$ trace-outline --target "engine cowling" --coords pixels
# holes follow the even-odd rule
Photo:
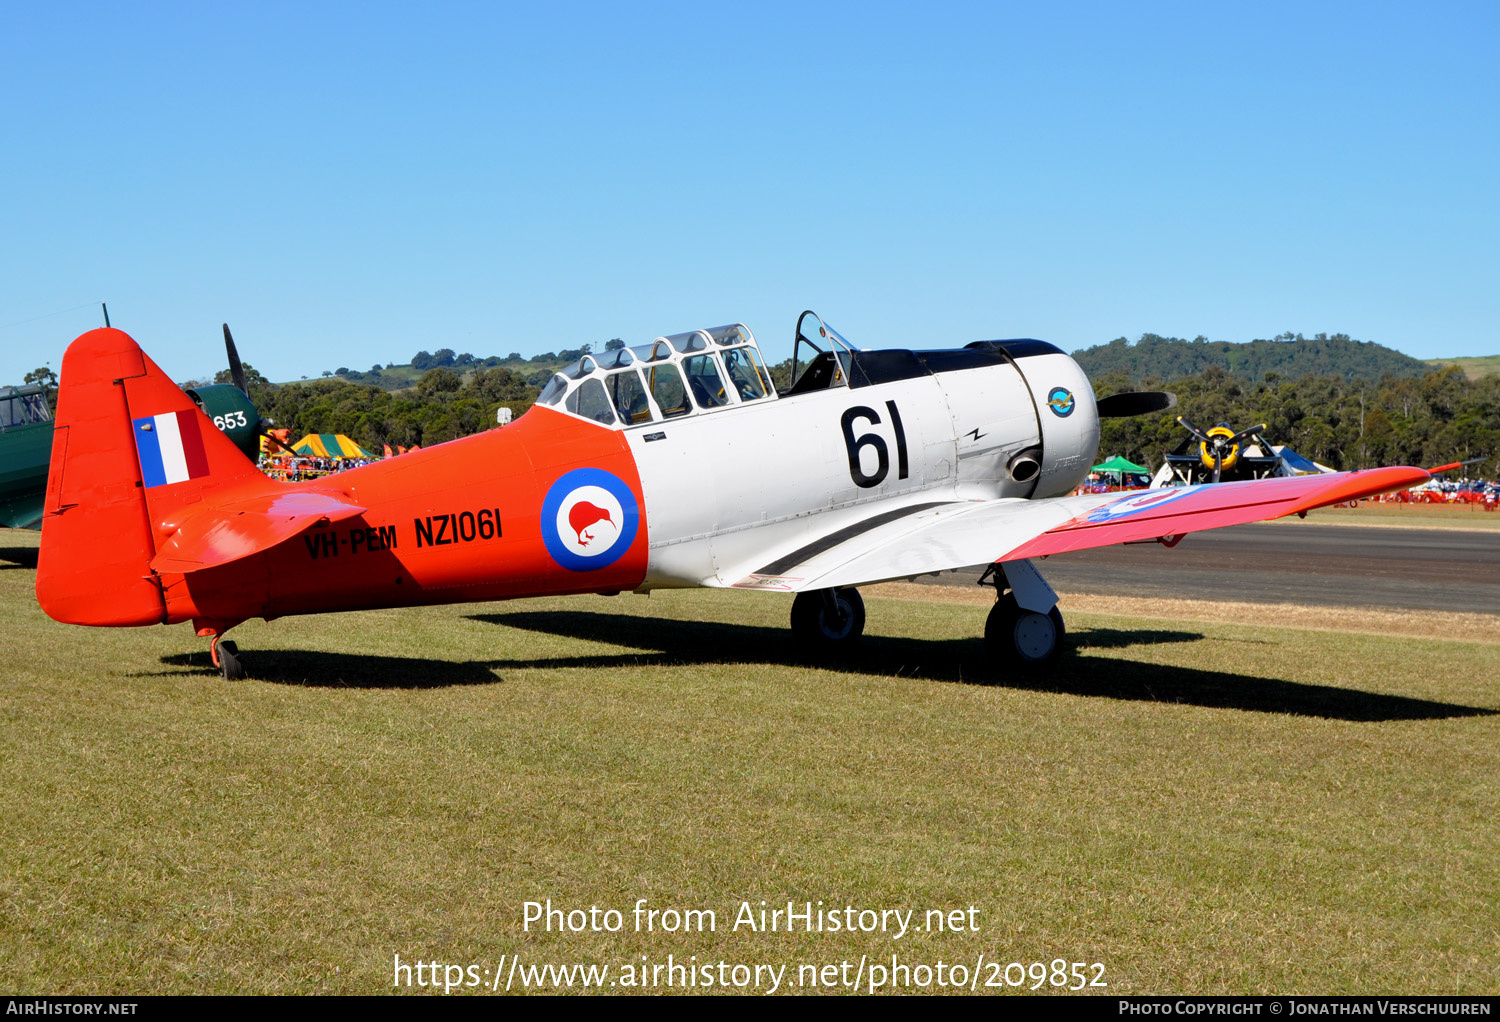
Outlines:
[[[1050,351],[1017,355],[1015,363],[1026,383],[1036,409],[1041,439],[1035,485],[1031,497],[1048,497],[1068,494],[1084,481],[1097,455],[1100,432],[1100,423],[1094,392],[1086,375],[1074,360],[1047,344]]]

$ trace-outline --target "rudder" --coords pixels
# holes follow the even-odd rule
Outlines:
[[[69,346],[63,360],[36,583],[37,599],[48,616],[67,623],[114,626],[141,625],[165,621],[166,609],[159,578],[148,566],[160,542],[177,527],[176,520],[210,489],[252,478],[268,482],[125,332],[108,328],[86,332]]]

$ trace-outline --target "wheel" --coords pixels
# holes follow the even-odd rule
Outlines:
[[[856,589],[847,589],[808,591],[798,594],[794,600],[791,613],[791,625],[794,635],[806,645],[822,647],[853,642],[862,634],[865,622],[865,611],[862,598]]]
[[[232,641],[221,641],[218,645],[219,669],[224,680],[242,680],[245,676],[245,671],[239,658],[237,644]]]
[[[1051,660],[1062,648],[1065,635],[1065,626],[1060,612],[1055,605],[1046,615],[1026,610],[1019,606],[1013,593],[1007,592],[996,603],[988,615],[985,631],[986,645],[992,657],[1001,661],[1011,661],[1026,665],[1039,665]]]

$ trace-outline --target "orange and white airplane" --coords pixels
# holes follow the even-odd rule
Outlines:
[[[373,608],[680,587],[730,587],[791,593],[791,627],[809,642],[833,646],[859,637],[866,617],[856,586],[982,564],[998,596],[984,632],[993,657],[1025,664],[1050,660],[1065,636],[1056,598],[1032,560],[1085,547],[1157,539],[1172,543],[1186,532],[1269,519],[1425,482],[1426,470],[1403,467],[1116,494],[1070,496],[1096,459],[1100,417],[1168,408],[1170,395],[1121,395],[1098,402],[1080,366],[1051,344],[1034,340],[987,341],[941,350],[857,350],[810,311],[798,319],[790,388],[776,392],[750,330],[739,324],[657,338],[653,343],[585,357],[552,378],[534,408],[513,425],[327,477],[293,484],[267,479],[124,332],[94,329],[75,340],[64,356],[37,577],[37,599],[55,620],[98,627],[192,622],[225,677],[243,676],[238,650],[220,637],[245,619]]]

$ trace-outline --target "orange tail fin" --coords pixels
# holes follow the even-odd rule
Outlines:
[[[80,336],[68,347],[63,360],[36,584],[37,597],[44,611],[55,620],[78,624],[130,626],[164,621],[167,614],[158,576],[148,566],[160,543],[176,529],[176,520],[210,492],[242,484],[271,483],[123,331],[99,328]]]

